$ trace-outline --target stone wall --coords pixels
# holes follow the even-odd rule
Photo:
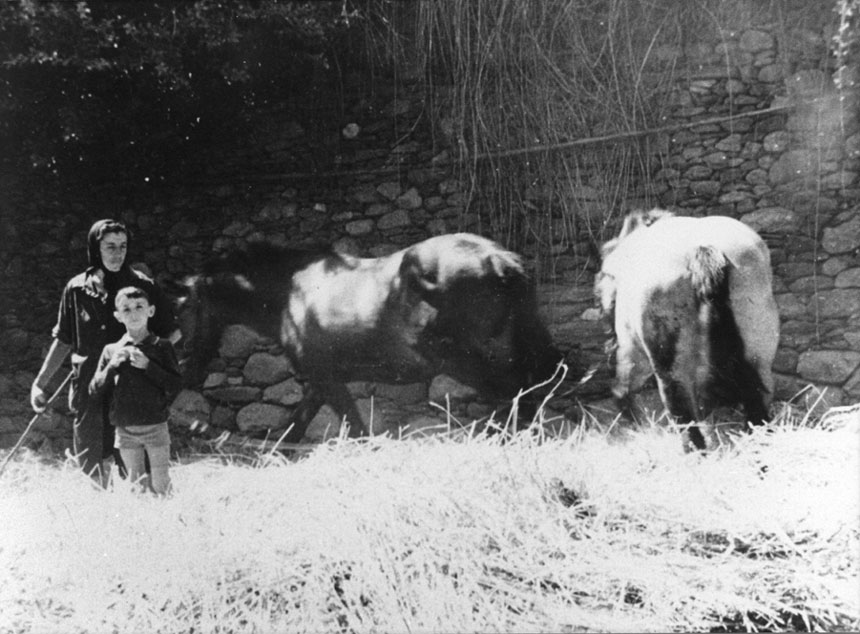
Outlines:
[[[322,120],[301,119],[277,110],[257,113],[255,132],[234,142],[223,141],[208,148],[194,176],[175,188],[111,182],[62,190],[6,175],[0,207],[3,241],[0,262],[5,274],[0,281],[0,446],[14,443],[31,416],[26,397],[47,345],[62,284],[85,265],[85,230],[98,217],[120,216],[136,234],[130,258],[148,263],[162,282],[194,271],[207,256],[259,237],[287,244],[326,242],[352,254],[381,255],[431,235],[459,230],[489,233],[467,188],[459,179],[446,139],[432,136],[421,94],[402,88],[354,98],[341,118]],[[681,54],[689,71],[678,83],[669,120],[688,126],[658,138],[654,179],[629,206],[648,200],[690,214],[729,214],[759,229],[772,250],[783,333],[776,363],[779,398],[789,399],[810,382],[827,388],[826,400],[834,404],[860,400],[860,194],[860,139],[855,112],[818,66],[827,49],[822,34],[807,33],[807,54],[786,65],[780,56],[780,41],[767,25],[734,33],[717,45],[660,53],[672,60]],[[258,429],[284,419],[302,389],[275,342],[259,340],[232,328],[203,395],[185,392],[177,404],[179,424],[205,419],[216,429]],[[602,360],[604,333],[592,305],[592,271],[581,256],[560,252],[571,264],[541,283],[541,305],[557,343],[583,367]],[[404,420],[419,428],[436,421],[426,403],[453,387],[441,377],[434,386],[351,385],[363,412],[373,411],[377,429],[395,431]],[[39,422],[31,440],[59,450],[68,444],[69,418],[59,410]],[[465,393],[454,394],[455,415],[465,420],[486,412]],[[583,397],[604,398],[610,368],[605,364]],[[325,409],[311,430],[318,439],[337,421]],[[775,110],[748,118],[745,113],[768,108]]]
[[[824,392],[820,406],[860,401],[860,190],[860,104],[856,93],[836,91],[827,68],[827,39],[823,32],[802,30],[778,37],[774,24],[729,33],[716,45],[697,44],[686,50],[661,49],[654,54],[685,68],[671,98],[668,122],[683,127],[655,137],[654,178],[627,206],[634,207],[656,204],[687,215],[727,215],[740,219],[760,232],[770,247],[775,276],[775,293],[781,317],[781,340],[775,364],[777,399],[790,400],[811,384],[819,387],[795,399],[810,405]],[[603,340],[588,291],[592,276],[571,270],[564,278],[578,277],[573,288],[565,278],[544,286],[543,296],[559,317],[555,335],[580,340],[585,355],[593,362],[600,359]],[[591,193],[585,188],[580,206],[588,206]],[[787,39],[795,54],[787,58],[783,49]],[[604,367],[598,377],[609,375]]]

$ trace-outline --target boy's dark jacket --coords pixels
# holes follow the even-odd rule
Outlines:
[[[174,349],[171,343],[152,334],[138,344],[134,344],[126,333],[119,341],[105,346],[101,355],[96,372],[89,386],[90,396],[105,394],[110,398],[110,421],[114,426],[147,425],[165,422],[168,417],[170,404],[181,387],[181,377]],[[124,362],[117,368],[107,367],[115,352],[125,346],[135,346],[150,360],[146,370],[133,367],[129,361]]]

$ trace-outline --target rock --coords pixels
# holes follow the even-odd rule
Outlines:
[[[418,413],[407,417],[403,425],[400,426],[399,432],[403,438],[411,437],[422,437],[442,433],[448,431],[448,423],[442,418],[428,414]]]
[[[202,386],[203,390],[215,388],[225,384],[228,378],[226,372],[213,372],[208,374]]]
[[[236,419],[236,423],[239,430],[246,432],[263,431],[271,429],[283,429],[288,425],[290,414],[289,410],[277,405],[266,403],[253,403],[242,408],[238,413]]]
[[[841,271],[836,277],[834,285],[838,288],[856,288],[860,287],[860,267],[856,267]]]
[[[769,179],[772,185],[777,185],[790,183],[816,173],[817,171],[817,158],[814,153],[806,150],[790,150],[782,154],[773,164],[769,170]]]
[[[600,321],[602,317],[602,311],[599,309],[594,307],[590,307],[583,312],[580,317],[583,321],[594,322]]]
[[[763,140],[763,146],[765,150],[769,152],[780,153],[784,152],[789,146],[791,141],[791,137],[790,133],[784,130],[777,130],[766,135]]]
[[[371,233],[374,227],[374,222],[369,219],[362,219],[349,222],[345,225],[345,229],[348,234],[354,236],[366,235]]]
[[[725,193],[719,196],[718,201],[720,204],[727,205],[733,205],[745,202],[751,198],[751,193],[744,191],[736,190]]]
[[[800,376],[810,381],[823,383],[838,384],[844,383],[860,365],[860,352],[836,350],[814,350],[800,353],[797,366],[797,370]]]
[[[263,401],[276,402],[282,405],[294,405],[300,403],[304,396],[303,386],[295,378],[290,378],[285,381],[269,387],[263,392]]]
[[[226,236],[235,238],[244,236],[253,230],[253,225],[247,222],[235,221],[223,229],[223,234]]]
[[[218,405],[213,408],[210,419],[212,427],[220,429],[235,429],[236,413],[232,408],[222,405]]]
[[[436,236],[445,234],[448,230],[445,220],[440,218],[434,218],[427,223],[426,228],[428,232],[431,236]]]
[[[860,216],[856,216],[851,219],[837,226],[825,228],[823,233],[822,246],[828,253],[834,254],[845,253],[851,251],[860,247]]]
[[[342,130],[342,134],[344,138],[349,139],[355,139],[359,135],[360,131],[360,126],[355,123],[348,123]]]
[[[782,68],[781,64],[770,64],[761,68],[758,74],[758,81],[765,83],[774,83],[779,81],[782,77]]]
[[[393,201],[401,194],[402,190],[401,186],[396,182],[389,181],[377,186],[376,191],[386,199]]]
[[[704,181],[695,181],[691,182],[690,187],[694,194],[701,196],[714,196],[719,193],[721,186],[719,182],[706,180]]]
[[[388,203],[375,203],[368,206],[365,211],[365,215],[373,217],[380,216],[386,214],[392,210],[392,206]]]
[[[174,400],[170,407],[171,421],[185,427],[195,427],[202,424],[208,424],[211,410],[209,403],[200,393],[189,390],[182,390]]]
[[[323,405],[312,420],[307,429],[304,437],[309,441],[321,441],[338,436],[341,424],[341,420],[333,409],[328,405]]]
[[[820,292],[814,297],[818,303],[818,314],[823,318],[835,318],[850,317],[860,313],[860,289],[834,289]]]
[[[243,375],[246,382],[253,385],[272,385],[284,380],[293,374],[293,370],[290,363],[284,355],[276,355],[260,352],[252,354],[246,363],[243,369]]]
[[[261,392],[260,388],[249,386],[238,385],[238,386],[225,387],[207,391],[206,396],[218,401],[228,403],[249,403],[259,399]]]
[[[738,44],[741,50],[750,53],[755,53],[759,51],[765,51],[773,48],[773,36],[769,33],[762,31],[751,30],[744,32]]]
[[[412,210],[420,208],[423,201],[417,190],[413,187],[396,199],[396,202],[399,208],[408,210]]]
[[[377,201],[378,197],[376,188],[371,185],[363,185],[355,188],[352,192],[352,198],[357,202],[364,204],[373,203]]]
[[[781,207],[768,207],[756,210],[741,217],[741,221],[743,222],[758,232],[767,232],[794,233],[798,228],[801,220],[795,212]]]
[[[252,330],[245,326],[239,325],[230,325],[225,328],[221,338],[221,342],[219,350],[219,354],[224,357],[233,358],[241,358],[248,357],[254,350],[257,345],[261,342],[261,338]]]
[[[429,388],[428,395],[429,400],[444,407],[449,402],[454,405],[477,398],[479,392],[470,386],[464,385],[448,375],[443,374],[435,376]]]
[[[428,396],[428,386],[422,382],[400,385],[379,383],[376,387],[376,395],[380,397],[389,399],[401,405],[410,405],[425,402]]]
[[[683,177],[692,180],[703,180],[709,177],[713,173],[713,169],[705,165],[694,165],[694,166],[685,171]]]
[[[459,180],[455,179],[446,179],[439,184],[439,193],[443,195],[447,195],[457,193],[462,190],[462,185]]]
[[[742,138],[740,134],[733,134],[722,139],[715,145],[715,149],[728,152],[740,152],[742,147]]]
[[[383,230],[407,226],[411,224],[410,218],[408,212],[402,209],[398,209],[380,218],[378,222],[378,229]]]
[[[780,316],[784,319],[798,318],[804,316],[807,311],[806,303],[798,296],[792,293],[783,293],[775,296],[775,298]]]

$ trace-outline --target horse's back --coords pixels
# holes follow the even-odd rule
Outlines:
[[[449,286],[463,279],[474,279],[489,280],[525,276],[521,258],[492,240],[471,233],[455,233],[436,236],[415,244],[404,251],[402,272],[420,275],[425,281],[425,285]]]

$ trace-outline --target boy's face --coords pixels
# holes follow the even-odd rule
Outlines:
[[[117,320],[121,323],[129,330],[139,330],[147,326],[148,319],[154,315],[155,309],[144,297],[132,298],[123,296],[118,299],[115,313],[114,314]]]

